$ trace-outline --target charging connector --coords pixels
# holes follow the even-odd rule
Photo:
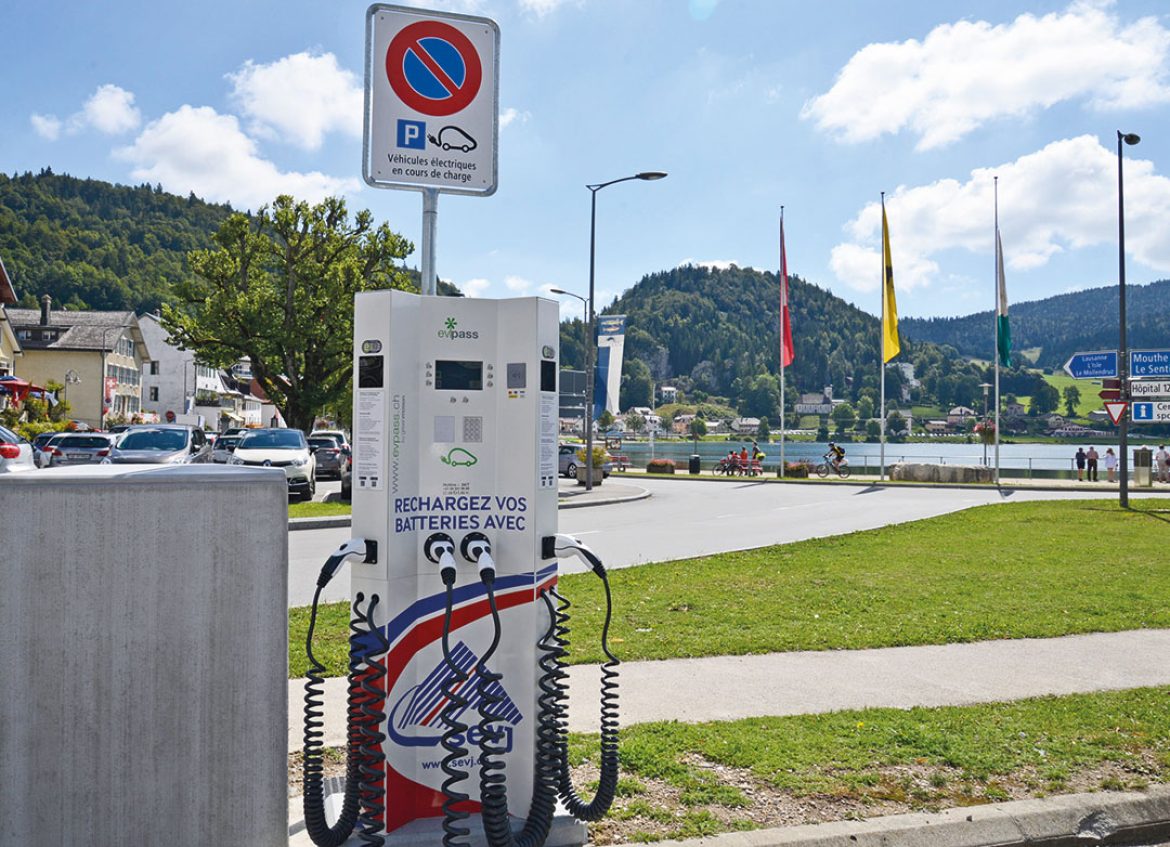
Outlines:
[[[447,533],[437,532],[427,537],[424,542],[423,551],[425,557],[433,563],[439,565],[441,578],[445,586],[453,585],[456,578],[456,561],[454,555],[455,547],[454,540]]]
[[[575,555],[591,568],[599,577],[604,577],[607,573],[600,559],[594,551],[576,538],[567,534],[558,534],[554,536],[553,549],[557,555]]]
[[[470,532],[461,540],[460,551],[466,561],[478,565],[481,581],[487,583],[494,582],[496,570],[494,560],[491,553],[491,544],[489,538],[481,532]]]
[[[347,559],[361,557],[364,564],[377,564],[377,541],[360,538],[352,538],[341,546],[328,558],[319,575],[317,583],[317,588],[324,588],[332,579],[343,562]]]

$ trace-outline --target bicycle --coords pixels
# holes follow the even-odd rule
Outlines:
[[[816,472],[820,478],[825,479],[835,470],[839,478],[846,479],[850,476],[850,470],[847,459],[842,458],[838,463],[834,461],[828,453],[822,457],[824,461],[816,466]]]

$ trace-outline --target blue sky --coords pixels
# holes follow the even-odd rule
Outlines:
[[[670,172],[666,181],[616,184],[598,194],[597,299],[601,307],[645,274],[690,262],[777,268],[779,207],[784,206],[790,270],[875,314],[880,311],[880,191],[886,191],[899,309],[906,316],[955,315],[991,308],[994,294],[992,176],[999,175],[999,205],[1010,301],[1029,300],[1117,281],[1116,130],[1139,133],[1143,142],[1126,150],[1126,225],[1129,283],[1170,278],[1170,17],[1163,2],[905,2],[752,0],[465,0],[428,6],[492,17],[501,27],[499,189],[493,197],[442,196],[439,206],[437,265],[440,275],[476,296],[503,297],[561,288],[587,293],[590,195],[584,186],[650,169]],[[419,244],[422,199],[414,192],[373,189],[360,180],[365,3],[345,0],[206,0],[193,4],[64,1],[54,4],[9,1],[0,11],[5,50],[0,167],[10,173],[43,168],[127,184],[160,183],[168,190],[253,209],[284,191],[309,200],[337,192]],[[566,299],[563,315],[580,314],[580,303]]]

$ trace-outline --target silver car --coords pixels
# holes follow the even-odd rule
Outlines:
[[[22,437],[4,427],[0,426],[0,474],[28,471],[36,469],[32,445]]]
[[[109,462],[116,464],[171,464],[204,463],[210,460],[211,448],[205,435],[201,429],[184,425],[136,425],[123,433],[108,457]]]
[[[48,454],[48,466],[52,467],[83,464],[99,463],[109,455],[116,439],[116,435],[105,433],[70,433],[51,440],[44,452]]]

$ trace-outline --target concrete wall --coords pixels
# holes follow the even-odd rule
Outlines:
[[[0,482],[0,835],[0,844],[154,845],[174,847],[249,843],[263,847],[287,844],[286,730],[287,712],[287,494],[283,471],[203,466],[146,469],[142,466],[98,466],[10,475]]]

